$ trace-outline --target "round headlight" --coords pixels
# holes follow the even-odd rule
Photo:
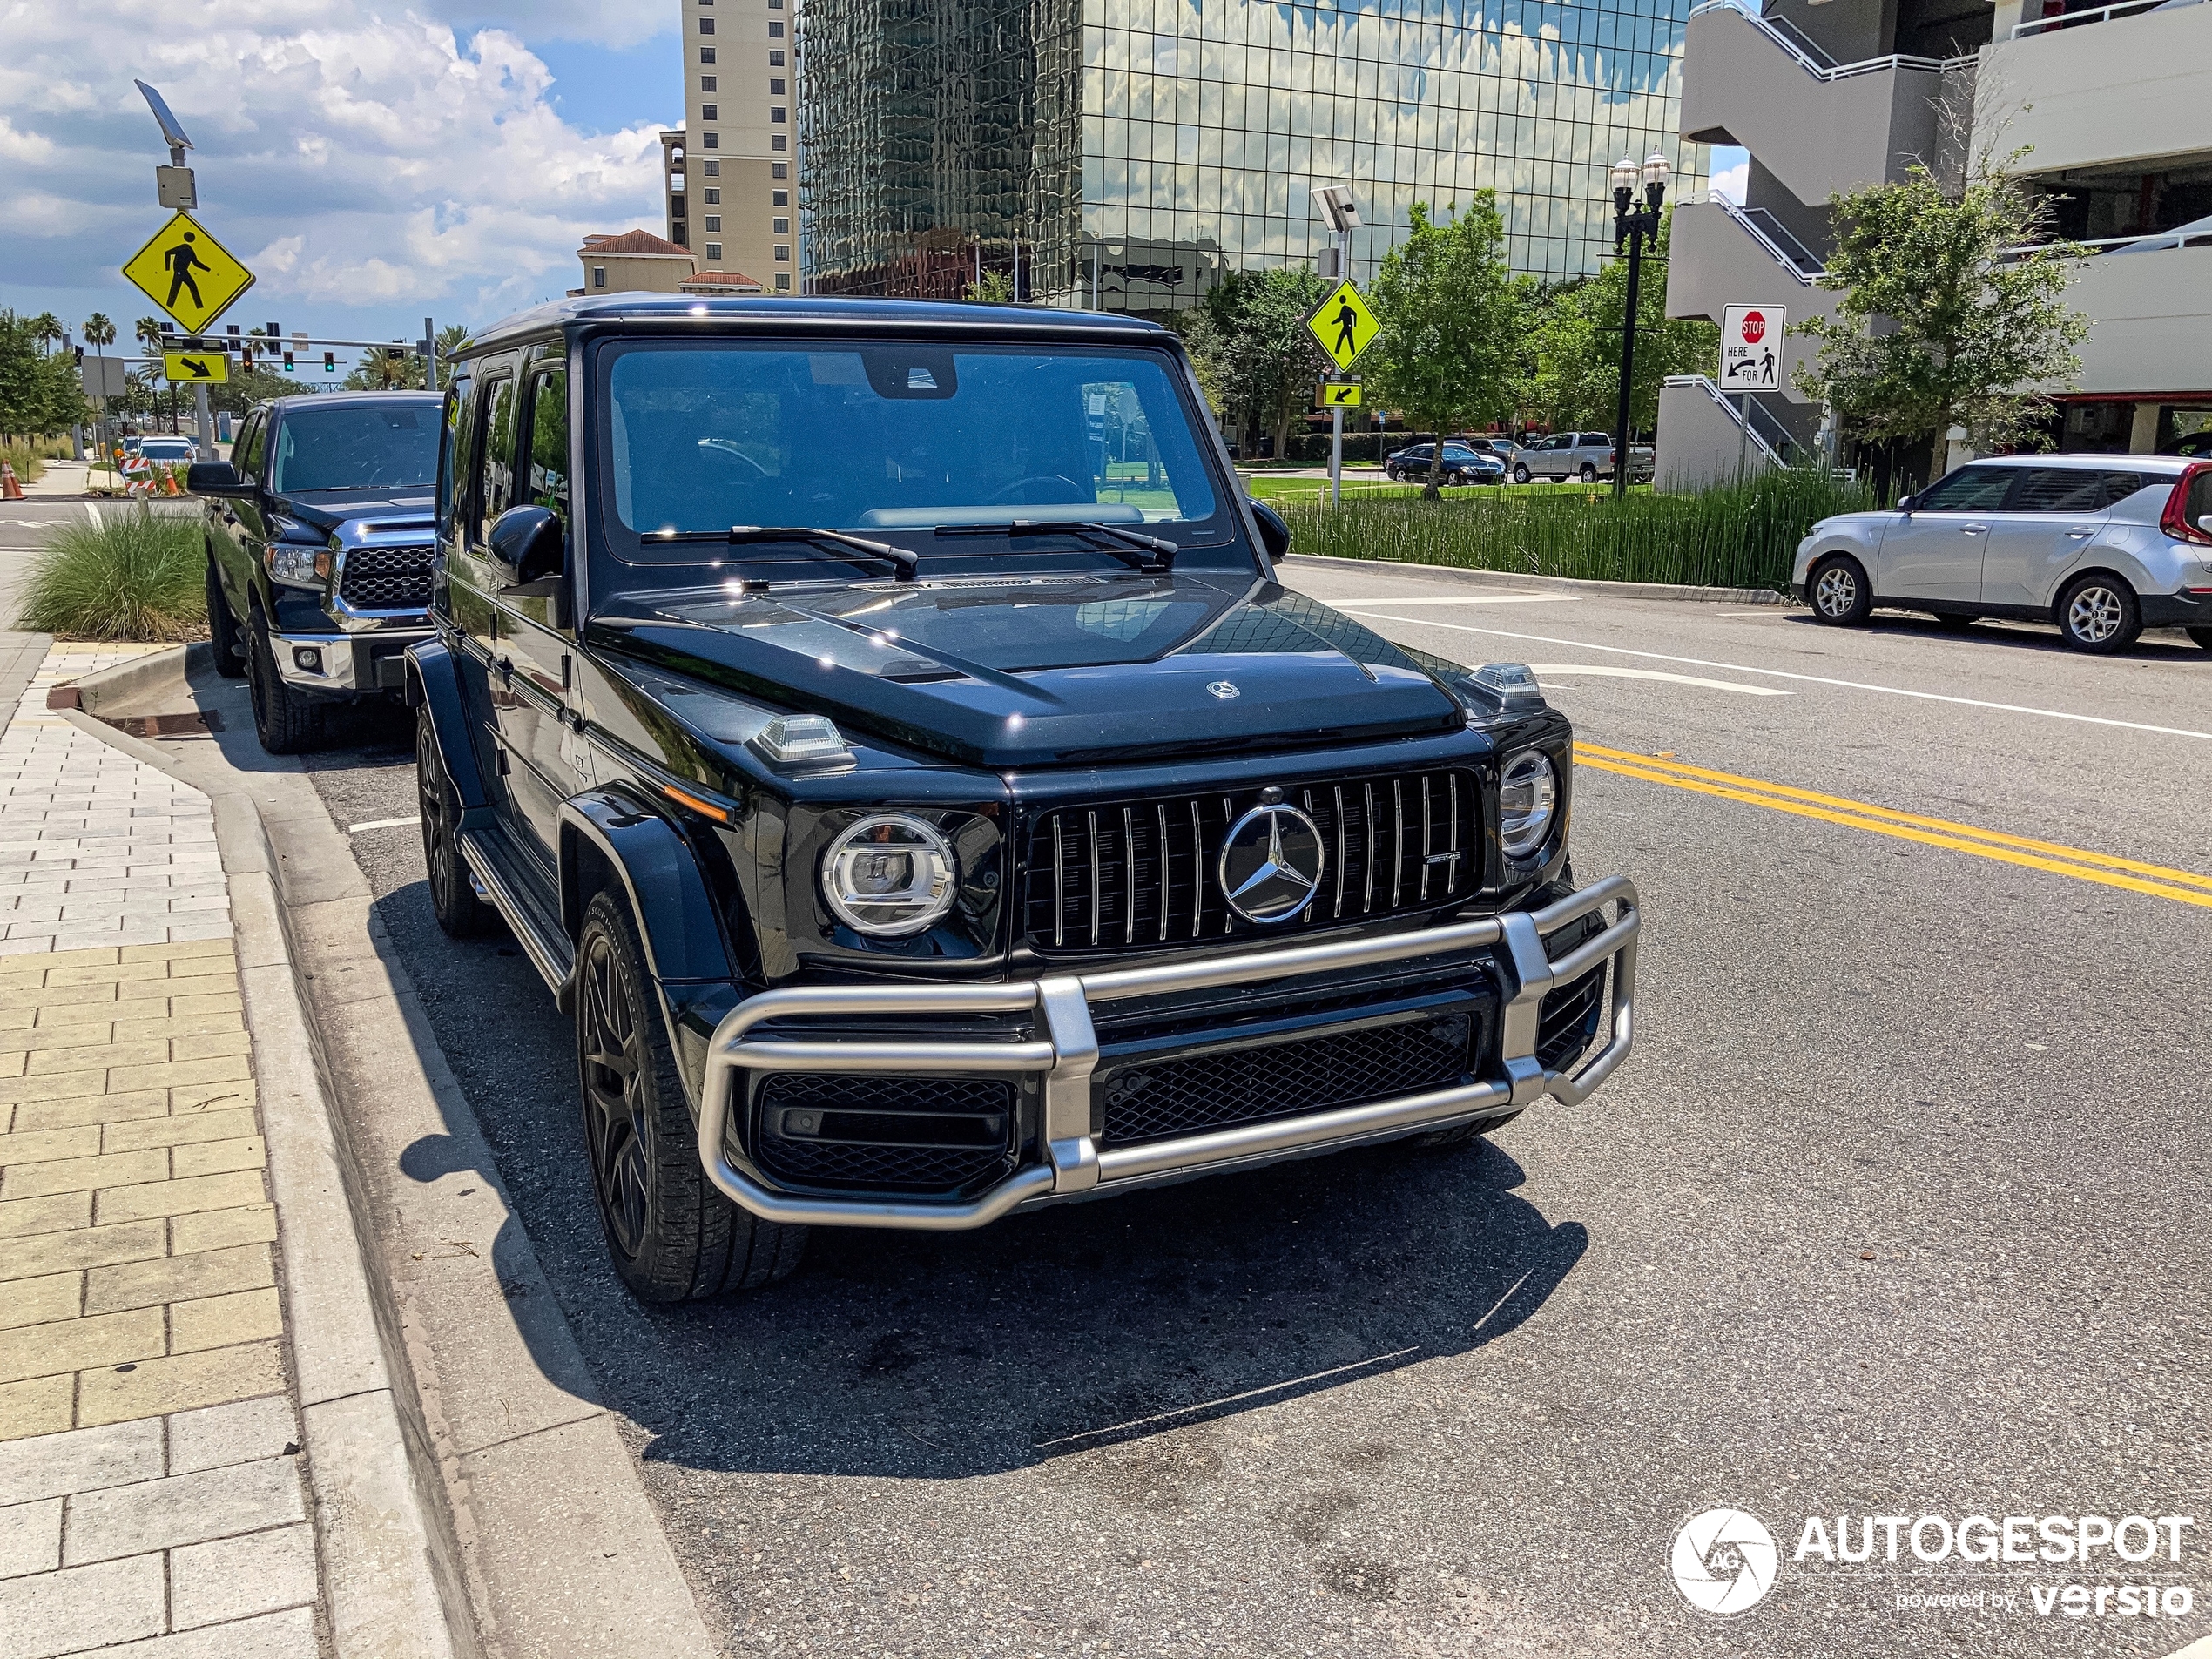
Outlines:
[[[1558,779],[1551,761],[1541,752],[1529,751],[1514,757],[1505,767],[1501,782],[1500,821],[1503,848],[1509,859],[1526,859],[1541,847],[1553,825],[1558,791]]]
[[[875,937],[901,937],[923,932],[945,914],[954,902],[958,884],[957,864],[949,845],[932,825],[907,814],[886,813],[864,817],[840,833],[830,846],[823,867],[822,885],[825,900],[838,917],[859,932]]]

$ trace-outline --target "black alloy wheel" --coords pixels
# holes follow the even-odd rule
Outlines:
[[[257,611],[247,627],[247,680],[257,737],[266,752],[275,755],[295,755],[314,747],[322,736],[323,711],[320,705],[294,691],[283,678],[273,657],[265,619]]]
[[[643,949],[624,900],[604,891],[587,907],[579,947],[575,1027],[583,1129],[604,1238],[617,1272],[633,1294],[646,1303],[670,1304],[768,1285],[792,1273],[804,1251],[806,1229],[762,1221],[725,1198],[701,1166],[693,1123],[662,1016],[645,970]]]
[[[474,882],[457,841],[460,806],[457,793],[443,765],[427,705],[418,711],[417,731],[418,807],[428,880],[436,918],[442,931],[453,938],[478,937],[490,931],[498,919],[496,910],[477,895]]]
[[[1872,590],[1861,564],[1848,556],[1838,555],[1821,561],[1811,572],[1807,585],[1808,596],[1816,620],[1832,625],[1856,625],[1865,622],[1872,608]]]
[[[237,679],[247,672],[247,659],[239,642],[237,624],[223,590],[212,549],[209,550],[206,577],[206,600],[213,665],[219,677]]]

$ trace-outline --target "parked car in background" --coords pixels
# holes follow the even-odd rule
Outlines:
[[[137,454],[149,462],[165,465],[188,464],[199,458],[198,444],[192,440],[179,436],[152,436],[140,440]]]
[[[1572,432],[1555,435],[1530,443],[1520,451],[1513,464],[1513,475],[1516,482],[1526,483],[1538,478],[1561,482],[1574,479],[1588,483],[1614,475],[1615,448],[1613,438],[1606,433]],[[1655,474],[1656,455],[1650,446],[1631,445],[1628,473],[1631,482],[1647,481]]]
[[[355,698],[399,693],[406,646],[428,636],[441,400],[435,393],[317,394],[275,400],[246,415],[229,460],[192,464],[186,488],[206,501],[207,600],[217,671],[249,679],[257,735],[269,753],[299,753],[319,740],[327,708]]]
[[[2197,644],[2212,651],[2212,461],[2134,455],[2049,455],[1986,459],[1964,466],[1888,510],[1844,514],[1817,523],[1797,551],[1792,589],[1824,624],[1863,624],[1877,604],[1919,610],[1960,628],[1985,617],[2054,622],[2069,645],[2105,654],[2125,648],[2148,626],[2181,626]]]
[[[1498,436],[1483,436],[1467,439],[1468,445],[1478,452],[1495,456],[1508,469],[1524,446],[1512,439]]]
[[[1440,483],[1455,486],[1502,483],[1506,465],[1498,457],[1480,452],[1463,442],[1447,441],[1443,448]],[[1393,482],[1426,482],[1431,473],[1435,444],[1420,442],[1392,454],[1386,458],[1386,475]]]

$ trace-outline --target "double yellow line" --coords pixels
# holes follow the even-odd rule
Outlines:
[[[1581,765],[1707,795],[2212,909],[2212,877],[1993,831],[1652,757],[1577,742],[1575,757]]]

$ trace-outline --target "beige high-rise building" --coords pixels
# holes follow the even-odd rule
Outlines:
[[[769,293],[797,292],[796,44],[790,0],[679,0],[685,86],[685,129],[664,133],[670,239],[692,251],[702,276],[713,273],[744,273]]]

